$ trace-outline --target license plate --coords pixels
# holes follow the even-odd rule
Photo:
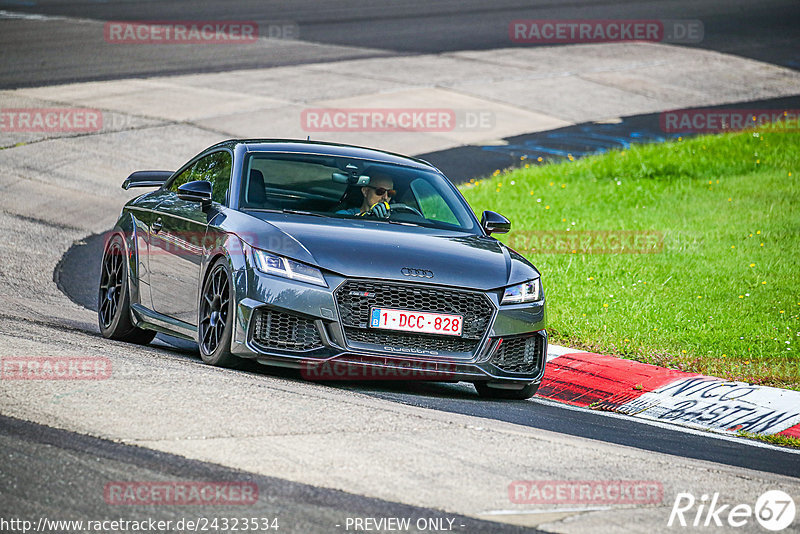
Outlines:
[[[414,332],[460,336],[462,331],[463,318],[459,315],[444,314],[406,310],[382,308],[371,308],[370,326],[373,328]]]

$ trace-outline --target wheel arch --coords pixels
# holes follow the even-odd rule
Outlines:
[[[139,344],[148,344],[155,335],[154,331],[139,328],[138,321],[132,309],[132,288],[137,286],[131,276],[131,261],[136,262],[136,255],[132,253],[132,248],[125,232],[116,226],[110,231],[105,233],[103,239],[103,252],[101,260],[101,272],[98,282],[98,297],[97,304],[98,324],[102,335],[107,338]],[[107,299],[103,299],[103,278],[108,271],[106,265],[109,257],[108,253],[113,244],[120,249],[120,254],[125,256],[119,264],[125,273],[124,280],[120,280],[121,291],[114,297],[108,294]],[[113,298],[117,299],[116,306],[110,314],[109,321],[104,320],[103,313],[104,303]],[[110,280],[109,285],[105,286],[107,291],[110,291]]]
[[[201,277],[199,291],[202,292],[203,287],[205,287],[206,282],[211,273],[213,267],[220,258],[225,258],[230,268],[231,264],[230,259],[228,255],[222,252],[218,251],[210,255],[205,265],[203,276]]]
[[[229,252],[223,248],[218,248],[210,252],[204,264],[202,274],[199,279],[199,284],[197,296],[198,330],[199,336],[199,317],[203,295],[203,290],[215,264],[221,259],[225,260],[228,266],[231,276],[233,291],[234,310],[238,307],[239,293],[236,288],[236,278],[235,274],[237,270]]]
[[[200,294],[210,274],[212,266],[221,258],[225,258],[235,285],[236,281],[236,273],[245,270],[247,266],[247,262],[245,256],[245,245],[241,238],[235,234],[217,230],[216,234],[209,239],[213,244],[210,248],[203,265],[203,272],[199,279],[198,298],[198,311]],[[238,296],[238,290],[233,292],[235,300]]]
[[[113,228],[104,234],[103,243],[103,250],[101,258],[101,263],[104,261],[107,248],[112,240],[117,236],[121,240],[127,266],[127,272],[126,281],[130,298],[132,302],[138,302],[139,298],[138,283],[137,284],[139,270],[138,261],[138,253],[136,250],[136,241],[135,226],[131,225],[130,231],[126,231],[125,226],[119,223],[123,222],[122,218]]]
[[[122,213],[113,228],[107,232],[104,240],[103,251],[104,255],[108,244],[115,236],[119,235],[122,239],[128,266],[128,282],[131,295],[136,295],[136,300],[138,303],[138,283],[134,284],[134,279],[138,280],[139,274],[136,225],[133,214],[124,208]]]

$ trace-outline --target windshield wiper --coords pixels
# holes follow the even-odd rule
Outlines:
[[[277,213],[294,214],[311,216],[324,217],[326,218],[330,216],[321,213],[311,212],[299,210],[287,209],[256,208],[246,208],[251,210],[272,213]]]
[[[412,222],[402,221],[395,221],[388,219],[378,219],[376,220],[381,220],[389,223],[395,225],[409,226],[413,226],[426,228],[430,228],[432,227],[421,224]]]
[[[311,212],[299,210],[287,209],[282,209],[281,211],[282,213],[293,214],[313,216],[322,217],[329,217],[329,216],[321,213],[315,212]]]

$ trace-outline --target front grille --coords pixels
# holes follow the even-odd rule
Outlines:
[[[389,377],[393,375],[399,378],[403,378],[403,373],[408,377],[416,379],[425,377],[444,380],[460,375],[470,375],[482,377],[486,376],[472,366],[448,362],[433,362],[365,355],[356,355],[346,354],[335,359],[334,362],[344,362],[359,365],[370,366],[380,369],[390,369],[382,372],[385,376]],[[372,372],[372,376],[381,377],[381,371]],[[391,369],[398,369],[401,371],[392,373]],[[417,371],[412,374],[408,371]]]
[[[504,338],[499,349],[493,356],[490,361],[493,364],[504,371],[513,373],[538,374],[544,359],[544,336],[536,334],[531,336],[511,338]]]
[[[323,347],[320,335],[314,322],[292,314],[270,310],[256,310],[254,319],[253,336],[253,341],[267,349],[279,349],[293,351],[305,351]]]
[[[353,328],[344,328],[348,341],[355,342],[388,345],[395,347],[410,348],[423,348],[427,350],[461,352],[471,352],[476,347],[476,341],[462,338],[400,332],[376,331]]]
[[[418,284],[406,284],[383,282],[349,280],[341,285],[335,292],[341,319],[347,341],[378,345],[390,345],[394,347],[417,348],[447,352],[474,352],[489,326],[494,308],[486,295],[477,292],[437,288]],[[368,328],[370,313],[372,307],[378,307],[459,315],[463,316],[462,336],[452,336],[385,331]]]

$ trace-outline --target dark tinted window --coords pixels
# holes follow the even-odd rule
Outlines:
[[[255,153],[248,156],[244,166],[240,204],[240,209],[283,210],[305,211],[327,216],[344,218],[359,217],[370,183],[390,185],[392,193],[389,203],[392,210],[391,220],[444,229],[477,231],[477,225],[469,207],[460,195],[444,177],[433,171],[366,160],[349,159],[340,157],[296,154],[265,154]]]
[[[200,159],[176,177],[169,187],[170,191],[177,192],[178,187],[188,182],[199,180],[205,180],[212,183],[212,200],[219,203],[224,204],[226,199],[226,194],[230,184],[230,180],[232,163],[232,158],[230,153],[226,151],[219,151],[211,154]]]

